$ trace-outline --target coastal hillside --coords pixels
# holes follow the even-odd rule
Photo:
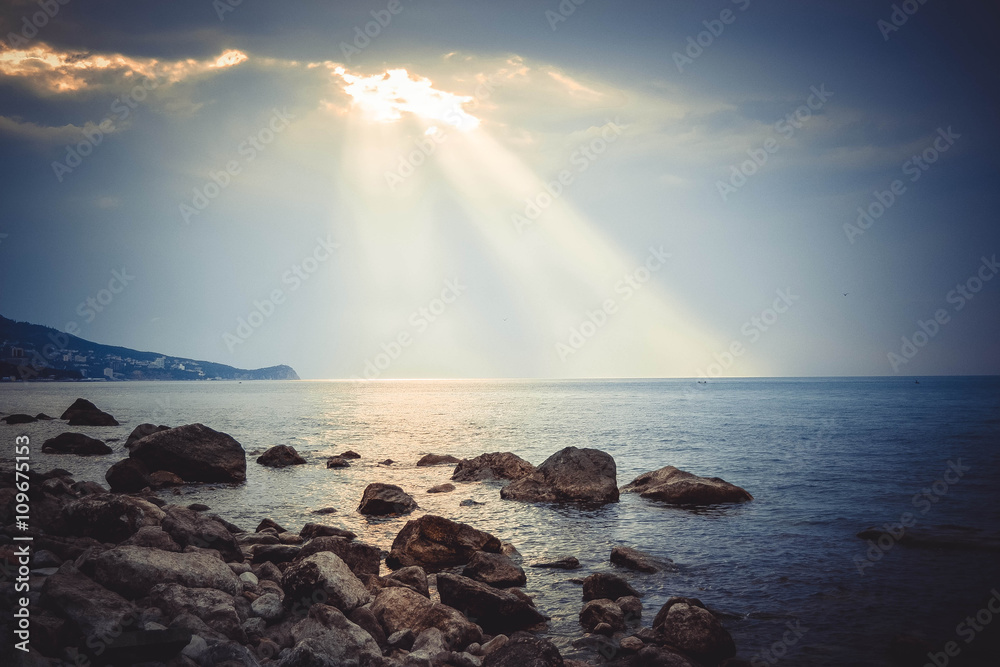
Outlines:
[[[80,338],[50,327],[16,321],[0,316],[0,380],[72,380],[95,379],[118,380],[298,380],[299,376],[290,366],[282,365],[250,370],[237,368],[222,364],[135,350],[123,347],[105,345]]]

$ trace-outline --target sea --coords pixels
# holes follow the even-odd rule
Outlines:
[[[1000,562],[1000,378],[990,377],[764,379],[572,381],[496,380],[42,383],[0,384],[0,412],[58,415],[80,396],[117,417],[121,427],[69,427],[59,421],[0,427],[1,456],[10,457],[16,434],[31,437],[33,469],[66,468],[78,478],[102,482],[108,466],[128,455],[122,444],[134,426],[146,422],[171,426],[199,422],[234,436],[248,451],[247,483],[194,485],[158,493],[169,502],[208,504],[212,511],[250,531],[266,516],[295,531],[308,522],[331,523],[357,532],[358,539],[387,550],[404,522],[426,512],[441,515],[492,533],[517,547],[528,575],[526,591],[550,620],[546,633],[568,657],[594,658],[593,646],[580,641],[581,577],[597,571],[618,571],[643,593],[645,626],[669,596],[697,597],[722,618],[744,659],[758,665],[889,665],[892,639],[902,634],[927,642],[926,665],[1000,665],[1000,613]],[[615,457],[619,486],[647,471],[670,465],[701,475],[721,477],[748,490],[756,499],[744,504],[687,510],[624,493],[619,502],[597,508],[501,501],[498,482],[460,483],[452,493],[428,494],[425,489],[449,481],[452,466],[415,467],[426,452],[469,458],[485,452],[510,451],[537,465],[565,446],[599,448]],[[395,483],[415,497],[421,508],[407,517],[370,520],[355,511],[366,484]],[[64,431],[80,431],[109,442],[115,453],[96,457],[43,454],[42,441]],[[615,545],[634,547],[676,566],[655,574],[620,571],[608,561]],[[856,534],[870,526],[899,533],[902,522],[910,535],[961,537],[937,546],[914,546],[889,537],[869,542]],[[275,444],[293,445],[308,464],[275,470],[254,463],[256,455]],[[575,571],[532,569],[527,565],[564,556],[577,556],[583,567]],[[352,449],[363,456],[346,469],[326,469],[327,457]],[[313,511],[331,506],[338,512],[321,516]],[[465,498],[484,504],[462,507]]]

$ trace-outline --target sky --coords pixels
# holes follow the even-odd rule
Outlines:
[[[252,368],[288,363],[304,378],[522,378],[943,375],[1000,373],[1000,245],[998,168],[997,9],[985,2],[772,1],[386,0],[344,2],[12,0],[0,7],[0,315],[66,330],[93,341]]]

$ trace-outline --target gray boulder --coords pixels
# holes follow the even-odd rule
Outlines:
[[[582,449],[567,447],[552,455],[531,474],[513,482],[502,489],[500,494],[502,499],[532,502],[573,502],[606,503],[619,501],[619,492],[617,486],[615,460],[608,454],[595,449]]]
[[[382,653],[373,637],[363,629],[346,618],[339,609],[323,604],[315,604],[309,610],[308,616],[292,628],[294,647],[278,661],[279,667],[382,667]]]
[[[170,617],[175,617],[181,614],[189,613],[199,618],[215,631],[233,640],[246,643],[247,638],[242,626],[242,622],[236,610],[233,596],[213,588],[188,588],[175,583],[155,585],[150,591],[148,597],[150,604],[160,609]]]
[[[163,470],[174,473],[187,482],[243,482],[246,478],[246,454],[243,446],[230,436],[199,424],[191,424],[153,433],[137,441],[129,455],[139,460],[150,470]]]
[[[166,506],[165,517],[162,522],[162,528],[182,547],[192,546],[217,550],[227,562],[243,562],[244,555],[236,539],[221,521],[195,511],[175,506]]]
[[[344,561],[356,576],[379,574],[382,555],[381,550],[376,547],[359,542],[351,541],[341,537],[316,537],[303,544],[295,559],[301,560],[319,552],[332,552]]]
[[[41,593],[41,603],[68,620],[85,641],[87,646],[109,644],[125,628],[134,627],[138,619],[138,609],[122,596],[100,585],[70,566],[46,578]]]
[[[160,431],[169,430],[170,427],[162,425],[159,426],[147,423],[143,423],[135,427],[126,439],[124,446],[127,450],[131,450],[137,441],[147,436]]]
[[[516,480],[526,476],[536,470],[532,464],[510,452],[495,452],[491,453],[485,453],[471,459],[465,459],[459,462],[451,477],[452,481],[465,482],[493,480]]]
[[[144,596],[157,584],[174,583],[191,588],[214,588],[234,596],[240,594],[243,589],[242,582],[223,561],[203,553],[174,553],[146,547],[134,546],[120,546],[99,554],[94,560],[94,581],[128,598],[133,599]]]
[[[285,594],[284,603],[287,610],[296,605],[306,608],[316,603],[328,604],[348,613],[354,609],[368,602],[370,598],[369,592],[343,560],[333,553],[324,551],[312,555],[300,561],[294,563],[285,570],[281,584]]]
[[[672,465],[650,472],[644,473],[620,489],[624,493],[639,493],[641,497],[665,502],[677,505],[698,506],[727,503],[740,503],[753,500],[753,496],[745,490],[718,477],[705,478],[678,469]]]

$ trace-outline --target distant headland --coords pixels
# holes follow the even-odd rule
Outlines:
[[[0,316],[0,381],[58,380],[300,380],[299,376],[290,366],[282,365],[250,370],[237,368],[223,364],[177,357],[92,342],[49,327],[16,321]]]

